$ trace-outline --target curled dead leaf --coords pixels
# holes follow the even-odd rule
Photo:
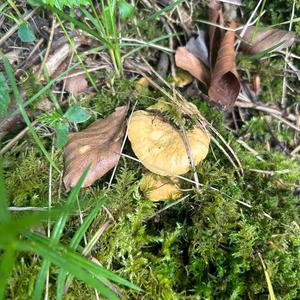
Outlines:
[[[176,178],[165,177],[150,173],[146,173],[143,177],[140,183],[140,189],[149,200],[154,201],[159,201],[168,199],[175,200],[179,198],[182,194],[179,188],[179,180]]]
[[[178,47],[176,50],[175,57],[175,61],[177,66],[182,69],[187,71],[206,86],[208,86],[210,79],[209,73],[204,64],[194,55],[187,50],[186,47]]]
[[[249,54],[253,54],[264,51],[270,49],[270,51],[279,50],[290,46],[294,43],[296,36],[295,32],[276,29],[258,28],[255,26],[249,26],[242,40],[241,46],[241,50],[245,53]]]
[[[120,157],[122,139],[125,129],[125,120],[128,109],[128,106],[122,106],[117,108],[113,113],[104,119],[97,120],[84,130],[83,131],[70,134],[68,142],[64,149],[65,168],[65,172],[63,181],[66,188],[68,190],[75,186],[86,167],[91,163],[91,166],[83,184],[82,187],[87,187],[93,184],[98,179],[104,175],[116,165]]]
[[[209,21],[214,25],[209,26],[209,35],[210,65],[212,69],[215,65],[217,59],[219,47],[224,36],[224,30],[217,26],[224,26],[224,19],[222,11],[222,7],[220,3],[219,2],[215,0],[211,0],[208,6]]]
[[[132,148],[135,154],[148,170],[154,173],[165,176],[174,174],[175,175],[179,175],[184,174],[189,171],[191,167],[190,162],[182,136],[180,131],[157,115],[158,114],[140,110],[133,113],[128,128],[128,137],[131,143]],[[196,165],[206,157],[208,151],[210,139],[206,132],[195,125],[191,130],[187,132],[187,139],[189,143],[192,155],[195,165]]]
[[[235,48],[234,50],[235,32],[233,31],[227,31],[221,43],[217,58],[212,74],[212,79],[210,87],[208,92],[210,100],[220,105],[225,109],[230,108],[234,103],[239,93],[240,89],[240,85],[236,69],[235,58]],[[229,24],[231,29],[235,29],[237,24],[233,21]]]

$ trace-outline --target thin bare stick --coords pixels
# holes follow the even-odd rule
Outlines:
[[[186,150],[191,166],[194,173],[194,179],[196,183],[196,189],[199,189],[200,186],[199,179],[198,175],[196,170],[194,161],[191,149],[190,144],[187,137],[186,130],[182,127],[180,131],[182,136],[182,137]]]
[[[263,1],[264,0],[259,0],[259,1],[252,13],[243,29],[241,33],[240,34],[240,38],[237,42],[236,51],[237,52],[240,46],[242,39],[244,36],[247,30],[250,25],[251,22],[260,6]]]
[[[291,172],[291,170],[287,169],[281,170],[277,170],[273,171],[265,170],[253,169],[249,169],[249,171],[263,174],[270,175],[281,174],[285,174]]]
[[[173,33],[168,23],[164,17],[161,17],[160,19],[163,24],[163,25],[169,36],[169,44],[170,50],[171,48],[174,53],[174,48]],[[175,56],[171,55],[169,57],[171,65],[171,74],[174,79],[176,75],[176,73],[175,62],[174,57]]]
[[[252,148],[246,143],[243,141],[239,139],[236,140],[236,141],[251,153],[259,160],[261,161],[265,161],[259,154],[257,151]]]
[[[187,195],[177,200],[176,201],[169,204],[163,208],[155,212],[155,214],[154,214],[149,217],[145,219],[146,222],[153,218],[159,214],[165,211],[181,202],[188,198],[191,195]]]
[[[14,207],[8,207],[8,210],[11,211],[17,211],[15,212],[24,211],[44,211],[49,210],[49,209],[48,205],[47,207],[16,207],[12,206]]]
[[[0,155],[2,155],[6,153],[9,150],[21,139],[25,136],[28,131],[28,127],[26,127],[20,132],[4,146],[0,151]],[[37,122],[37,120],[36,120],[32,122],[32,126],[34,126]]]
[[[53,14],[52,17],[52,24],[49,39],[45,55],[40,68],[37,75],[38,77],[39,79],[43,71],[47,60],[51,50],[51,47],[54,35],[56,23],[56,19]],[[48,73],[48,70],[47,71]]]

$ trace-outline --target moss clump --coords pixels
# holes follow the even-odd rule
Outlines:
[[[16,146],[8,153],[4,157],[4,166],[5,182],[7,190],[8,190],[10,205],[21,206],[45,206],[48,200],[49,163],[42,154],[32,140],[29,138],[21,144]],[[59,184],[59,178],[58,174],[54,169],[53,174],[52,182],[54,191]],[[56,192],[53,196],[57,196]]]

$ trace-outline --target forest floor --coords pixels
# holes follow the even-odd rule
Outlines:
[[[5,0],[0,3],[0,249],[0,299],[271,299],[300,299],[300,44],[300,0],[244,1],[122,0],[93,1],[89,0],[56,1],[46,0]]]

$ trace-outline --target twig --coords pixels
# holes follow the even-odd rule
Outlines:
[[[259,1],[256,6],[247,22],[242,31],[240,34],[240,38],[237,42],[236,51],[237,52],[240,46],[242,39],[244,36],[253,18],[261,4],[263,0],[259,0]]]
[[[4,154],[13,147],[13,145],[17,143],[17,142],[25,136],[29,129],[26,127],[5,145],[0,151],[0,155],[2,155]],[[37,120],[36,120],[32,122],[32,126],[34,126],[37,122]]]
[[[186,150],[189,160],[191,164],[192,169],[194,173],[194,179],[196,183],[196,189],[199,189],[200,186],[199,179],[195,166],[195,165],[192,153],[189,141],[188,140],[186,132],[184,128],[182,127],[180,131],[181,131],[181,133]]]
[[[160,19],[163,24],[163,25],[169,36],[169,46],[172,51],[175,52],[174,50],[174,46],[173,33],[168,23],[164,17],[161,17]],[[176,76],[176,70],[175,66],[174,55],[170,55],[169,57],[171,65],[171,74],[174,79]]]
[[[188,198],[191,195],[187,195],[177,200],[176,201],[169,204],[163,208],[155,212],[155,214],[154,214],[149,217],[145,219],[146,222],[153,218],[159,214],[165,211],[181,202]]]
[[[258,103],[245,101],[244,102],[244,98],[239,97],[239,99],[242,99],[243,101],[237,100],[234,105],[237,107],[242,108],[250,108],[255,109],[260,111],[265,112],[269,114],[278,116],[282,117],[284,114],[283,112],[278,109],[270,107],[266,105]],[[291,121],[294,122],[298,119],[297,118],[294,114],[290,114],[286,116],[286,120],[287,119]]]
[[[53,14],[52,17],[52,24],[49,39],[45,55],[40,68],[37,75],[39,79],[43,71],[47,60],[51,50],[51,47],[54,35],[56,23],[56,19]],[[48,73],[48,70],[47,71]]]
[[[13,207],[8,207],[8,210],[11,211],[17,211],[15,212],[20,211],[44,211],[49,210],[49,207],[17,207],[11,206]]]
[[[288,169],[282,170],[277,170],[273,171],[265,170],[253,169],[249,169],[249,171],[253,172],[260,173],[268,175],[283,174],[285,174],[290,172],[292,171]]]
[[[300,145],[298,145],[291,153],[292,156],[295,156],[300,150]]]
[[[246,143],[243,141],[239,139],[235,140],[246,149],[250,152],[255,155],[257,159],[261,161],[265,161],[259,154],[257,151],[252,148]]]

